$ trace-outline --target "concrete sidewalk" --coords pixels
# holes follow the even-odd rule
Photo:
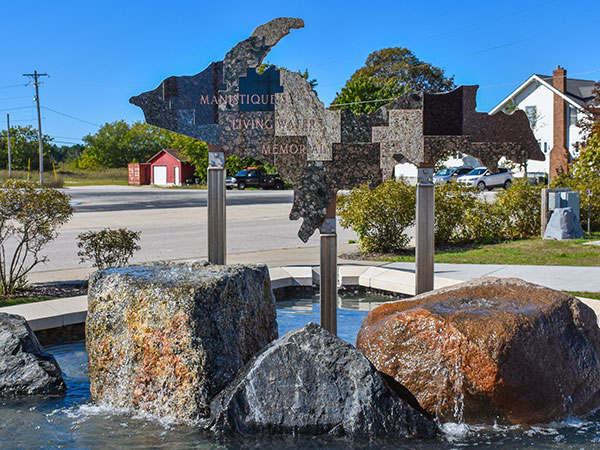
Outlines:
[[[513,277],[559,290],[596,292],[600,292],[600,267],[550,266],[535,266],[468,264],[435,264],[435,276],[442,278],[460,281],[466,281],[482,276]],[[302,266],[319,267],[319,247],[302,247],[233,254],[228,254],[227,263],[265,263],[271,268],[288,266]],[[89,267],[76,267],[71,269],[42,271],[31,273],[29,277],[31,283],[39,283],[63,281],[85,280],[94,269]],[[338,265],[383,267],[414,274],[414,263],[389,263],[377,261],[354,260],[339,258]],[[356,251],[356,245],[338,243],[338,254],[348,254]],[[205,255],[195,259],[206,259]]]
[[[600,292],[600,267],[529,266],[454,264],[435,264],[434,288],[439,288],[456,284],[482,276],[513,277],[558,290]],[[273,289],[289,286],[310,286],[319,284],[319,247],[302,247],[296,248],[234,254],[228,255],[228,263],[266,263],[269,267]],[[415,263],[389,263],[374,261],[351,260],[338,258],[338,283],[344,286],[357,286],[409,295],[415,295]],[[34,331],[65,326],[84,322],[87,312],[87,296],[80,296],[43,302],[0,308],[0,312],[4,312],[22,315],[27,319]],[[36,272],[30,276],[30,282],[36,283],[81,280],[86,279],[93,270],[92,268],[74,268],[64,270]],[[600,317],[600,301],[583,299],[588,304]],[[339,253],[343,254],[350,253],[356,250],[354,245],[340,244]]]

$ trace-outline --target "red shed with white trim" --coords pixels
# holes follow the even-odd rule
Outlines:
[[[195,166],[187,161],[180,150],[170,149],[163,149],[149,159],[147,163],[151,166],[151,184],[165,186],[178,185],[182,185],[185,180],[194,178]]]

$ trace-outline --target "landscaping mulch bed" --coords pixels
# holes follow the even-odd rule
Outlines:
[[[87,294],[87,282],[76,282],[74,283],[51,283],[30,285],[25,289],[21,290],[14,294],[9,296],[0,296],[0,302],[8,299],[25,298],[58,298],[78,296]]]

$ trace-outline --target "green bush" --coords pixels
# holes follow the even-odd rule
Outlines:
[[[436,245],[440,246],[465,240],[465,212],[471,209],[478,199],[478,191],[474,188],[466,186],[461,183],[450,182],[435,186],[435,241]]]
[[[504,240],[501,226],[503,222],[495,203],[488,202],[483,198],[477,198],[469,208],[465,210],[461,225],[460,242],[466,242],[483,243],[488,244]]]
[[[531,186],[520,180],[516,180],[509,189],[500,191],[495,200],[489,202],[473,188],[466,187],[460,183],[449,183],[435,186],[435,242],[436,246],[460,243],[492,243],[532,237],[539,235],[541,202],[540,189],[535,186]],[[387,181],[371,192],[366,185],[353,189],[349,195],[338,200],[338,212],[342,226],[351,228],[357,233],[361,250],[365,252],[396,252],[405,248],[409,240],[405,232],[406,228],[414,224],[415,218],[415,187],[403,182]]]
[[[502,238],[510,240],[522,239],[537,236],[539,235],[541,227],[541,188],[536,186],[528,185],[524,180],[515,180],[509,189],[501,191],[498,195],[494,204],[495,208],[497,209],[496,213],[501,219]]]
[[[116,230],[106,228],[97,232],[91,231],[79,234],[77,238],[78,240],[78,246],[81,250],[77,253],[80,258],[80,264],[89,260],[92,261],[94,266],[100,270],[110,267],[125,265],[133,255],[134,252],[141,248],[137,245],[141,232],[131,231],[124,228]]]
[[[405,234],[405,229],[415,223],[415,188],[404,181],[388,180],[372,191],[365,185],[352,189],[348,195],[338,198],[337,209],[341,226],[352,228],[357,234],[359,238],[359,244],[363,252],[395,252],[406,248],[410,238]]]
[[[27,274],[38,264],[47,260],[47,256],[41,256],[40,252],[45,245],[57,236],[57,228],[68,221],[73,212],[69,196],[53,188],[41,188],[25,181],[10,179],[1,186],[0,193],[0,294],[5,295],[13,293],[27,284]]]

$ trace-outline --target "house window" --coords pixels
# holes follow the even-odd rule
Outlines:
[[[577,108],[571,107],[570,106],[569,111],[570,114],[569,119],[570,125],[575,125],[577,121],[577,112],[578,114]]]
[[[544,142],[543,147],[543,152],[546,153],[548,152],[548,143],[546,142]]]
[[[535,106],[526,106],[525,109],[526,114],[528,118],[530,125],[531,130],[535,130],[537,123],[537,107]]]

